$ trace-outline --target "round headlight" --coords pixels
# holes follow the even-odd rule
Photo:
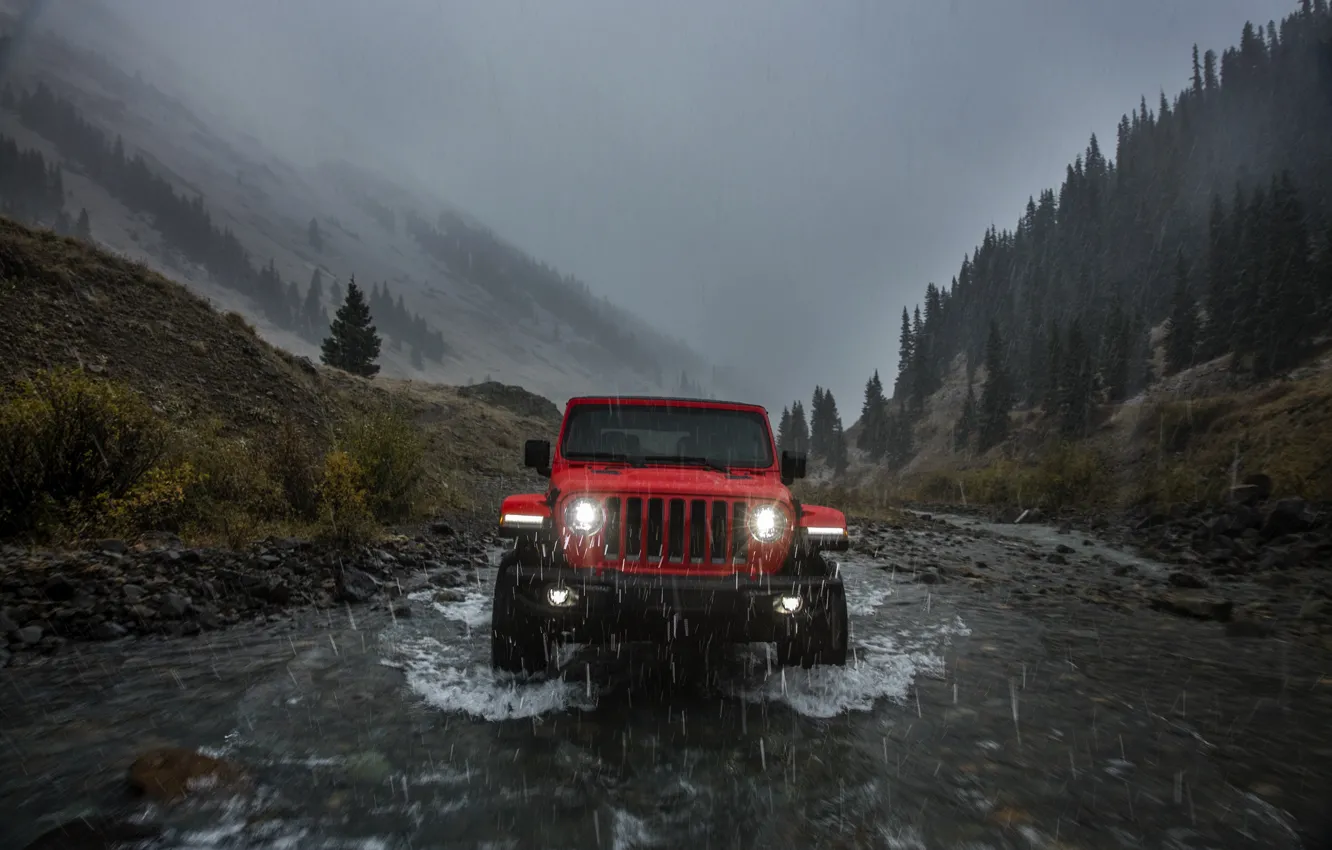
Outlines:
[[[785,530],[786,520],[784,512],[778,507],[774,505],[764,505],[755,509],[750,515],[749,524],[750,531],[755,540],[766,543],[774,541],[780,537]]]
[[[565,508],[564,515],[566,527],[577,534],[589,535],[594,533],[600,529],[604,521],[604,513],[600,504],[591,498],[579,497],[570,501]]]

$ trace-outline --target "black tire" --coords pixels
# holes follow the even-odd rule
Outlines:
[[[516,586],[507,569],[517,561],[517,552],[510,552],[501,562],[494,590],[491,630],[492,646],[492,668],[511,673],[542,673],[548,670],[547,642],[543,631],[519,608],[516,598]]]
[[[781,665],[809,668],[819,665],[844,666],[848,658],[849,638],[847,610],[844,589],[840,582],[830,583],[824,586],[818,596],[817,606],[810,618],[800,624],[797,635],[777,640],[777,658]]]

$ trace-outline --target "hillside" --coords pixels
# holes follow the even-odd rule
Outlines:
[[[952,488],[948,499],[961,500],[957,470],[1000,469],[1016,483],[1019,470],[1058,458],[1099,468],[1095,497],[1102,501],[1213,497],[1246,473],[1271,473],[1281,491],[1321,498],[1332,497],[1322,437],[1332,394],[1325,357],[1332,303],[1332,175],[1326,139],[1332,138],[1332,11],[1324,0],[1306,3],[1282,22],[1245,26],[1239,45],[1221,52],[1194,50],[1191,86],[1150,110],[1145,99],[1121,120],[1112,160],[1095,137],[1067,168],[1064,184],[1030,199],[1014,230],[989,229],[948,286],[927,285],[922,307],[905,308],[895,321],[901,341],[897,373],[886,388],[869,381],[860,420],[850,430],[853,480],[906,494]],[[1073,469],[1049,472],[1066,483]]]
[[[200,297],[142,265],[92,248],[81,241],[0,218],[0,385],[7,390],[44,369],[81,368],[89,375],[124,386],[143,398],[157,415],[198,440],[217,427],[218,437],[260,447],[276,444],[290,424],[309,437],[316,453],[340,427],[358,417],[394,412],[409,422],[424,444],[421,465],[430,489],[452,507],[470,507],[476,498],[489,499],[483,485],[496,475],[519,475],[522,439],[551,432],[559,424],[556,406],[517,388],[486,385],[457,388],[411,381],[377,378],[371,381],[318,365],[264,342],[238,313],[223,314]]]
[[[196,89],[181,83],[189,74],[151,56],[151,46],[129,41],[111,6],[96,3],[98,25],[80,18],[82,4],[32,4],[6,2],[0,16],[7,90],[0,113],[0,135],[60,170],[65,214],[72,223],[85,209],[90,237],[103,246],[145,263],[220,306],[244,314],[266,340],[313,359],[324,326],[348,277],[374,293],[373,308],[386,341],[382,362],[384,375],[459,384],[490,379],[524,386],[556,400],[588,390],[675,390],[683,375],[713,392],[727,393],[727,377],[682,343],[615,305],[576,278],[546,266],[446,201],[418,188],[407,188],[361,164],[334,161],[307,167],[285,161],[258,139],[237,130]],[[21,219],[55,225],[56,217],[37,210]]]

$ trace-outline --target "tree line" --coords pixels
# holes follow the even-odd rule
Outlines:
[[[802,401],[798,400],[783,408],[778,425],[776,439],[779,451],[792,451],[805,453],[814,460],[822,462],[838,476],[846,472],[849,461],[847,441],[834,396],[830,390],[815,386],[808,419]]]
[[[1039,408],[1063,436],[1076,439],[1093,428],[1098,405],[1129,399],[1154,381],[1149,332],[1164,324],[1166,374],[1227,354],[1238,376],[1260,380],[1297,365],[1332,317],[1332,109],[1332,19],[1327,0],[1304,0],[1297,12],[1264,28],[1245,24],[1238,47],[1193,54],[1191,85],[1170,101],[1163,92],[1154,111],[1145,99],[1119,122],[1114,161],[1105,156],[1095,135],[1067,169],[1063,184],[1029,199],[1015,230],[989,229],[948,286],[926,285],[923,304],[900,314],[898,371],[888,400],[877,373],[867,382],[858,445],[876,460],[899,467],[911,457],[911,427],[952,368],[963,368],[967,385],[962,414],[954,426],[954,446],[958,451],[985,450],[1004,440],[1013,407]],[[973,386],[980,365],[986,370],[981,387]]]
[[[322,275],[317,268],[303,294],[295,281],[284,281],[271,258],[266,265],[257,265],[231,229],[215,223],[201,195],[188,196],[178,193],[170,181],[154,171],[142,152],[128,153],[120,136],[113,138],[83,117],[74,104],[40,83],[31,90],[17,93],[7,87],[0,95],[0,105],[13,110],[25,126],[52,142],[60,154],[132,211],[148,215],[167,246],[187,260],[202,267],[217,283],[248,296],[271,323],[318,343],[330,325],[322,301]],[[392,300],[385,283],[380,292],[385,301],[374,306],[384,320],[385,331],[395,339],[413,346],[413,362],[420,363],[422,358],[440,362],[448,351],[441,333],[404,307],[401,296]],[[34,209],[39,220],[45,215],[60,231],[62,223],[48,209],[53,202],[26,188],[13,196]],[[16,168],[16,187],[32,185],[39,155],[30,153]],[[57,168],[47,180],[46,197],[62,191]],[[86,214],[80,214],[78,221],[68,224],[67,232],[91,231]],[[323,242],[314,220],[310,236]],[[9,151],[0,149],[0,160]]]

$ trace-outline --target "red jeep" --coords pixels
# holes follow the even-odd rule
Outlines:
[[[552,642],[601,643],[671,640],[697,636],[732,642],[776,642],[780,662],[808,667],[818,664],[845,665],[848,643],[846,600],[840,573],[821,553],[849,548],[843,512],[799,503],[787,487],[806,473],[803,453],[777,452],[765,408],[751,404],[658,397],[578,397],[568,401],[554,454],[549,440],[527,440],[524,463],[551,480],[545,493],[507,496],[501,507],[500,535],[515,542],[501,561],[494,591],[492,630],[492,667],[510,672],[548,671]]]

